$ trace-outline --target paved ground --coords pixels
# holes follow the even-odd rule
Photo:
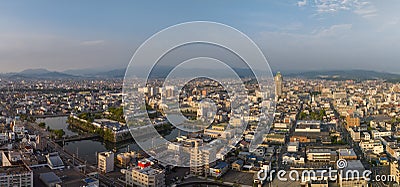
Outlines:
[[[177,167],[173,169],[173,172],[169,172],[166,177],[166,182],[167,184],[171,184],[172,183],[172,179],[176,179],[176,177],[180,178],[181,180],[185,175],[189,174],[189,168],[183,168]]]
[[[253,178],[254,174],[252,173],[247,173],[230,170],[225,174],[223,175],[222,180],[225,182],[235,183],[239,184],[248,185],[252,185],[253,183]]]
[[[84,184],[82,180],[86,177],[80,173],[72,169],[54,170],[52,170],[46,166],[46,167],[35,168],[33,169],[34,177],[34,186],[37,187],[45,187],[45,185],[39,178],[40,173],[53,172],[60,178],[65,186],[79,186]]]

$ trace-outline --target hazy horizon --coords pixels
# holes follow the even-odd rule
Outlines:
[[[328,70],[345,70],[352,69],[371,70],[381,72],[399,73],[400,45],[400,15],[396,12],[400,7],[400,2],[392,0],[385,1],[367,0],[344,0],[312,1],[308,0],[274,1],[232,2],[227,0],[194,2],[181,1],[141,2],[128,1],[124,2],[88,1],[55,2],[45,0],[33,1],[3,2],[0,8],[0,65],[0,73],[18,72],[28,69],[45,69],[62,72],[68,70],[91,69],[112,70],[126,68],[134,52],[142,42],[160,30],[179,23],[199,20],[220,22],[236,28],[249,36],[261,49],[267,58],[273,72],[298,72]]]

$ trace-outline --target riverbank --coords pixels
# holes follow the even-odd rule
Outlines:
[[[67,123],[71,125],[74,128],[76,128],[81,130],[85,132],[97,134],[98,135],[103,139],[110,142],[118,142],[130,139],[131,137],[129,131],[126,133],[117,133],[110,129],[98,127],[87,121],[79,118],[75,116],[69,116],[67,120]]]

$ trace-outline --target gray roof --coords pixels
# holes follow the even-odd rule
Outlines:
[[[47,173],[41,173],[39,177],[46,185],[51,184],[57,184],[62,182],[60,178],[53,172],[49,172]]]

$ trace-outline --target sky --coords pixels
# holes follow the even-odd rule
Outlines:
[[[100,69],[109,70],[126,67],[135,51],[144,41],[160,30],[179,23],[191,21],[210,21],[222,23],[234,27],[247,35],[260,47],[273,71],[285,71],[290,72],[322,70],[362,69],[396,73],[400,73],[400,12],[400,0],[286,0],[254,0],[250,1],[216,0],[189,1],[185,0],[155,1],[123,1],[79,0],[63,1],[39,0],[35,1],[21,1],[3,1],[0,5],[0,72],[16,72],[28,69],[44,68],[54,71],[62,71],[74,69]]]

